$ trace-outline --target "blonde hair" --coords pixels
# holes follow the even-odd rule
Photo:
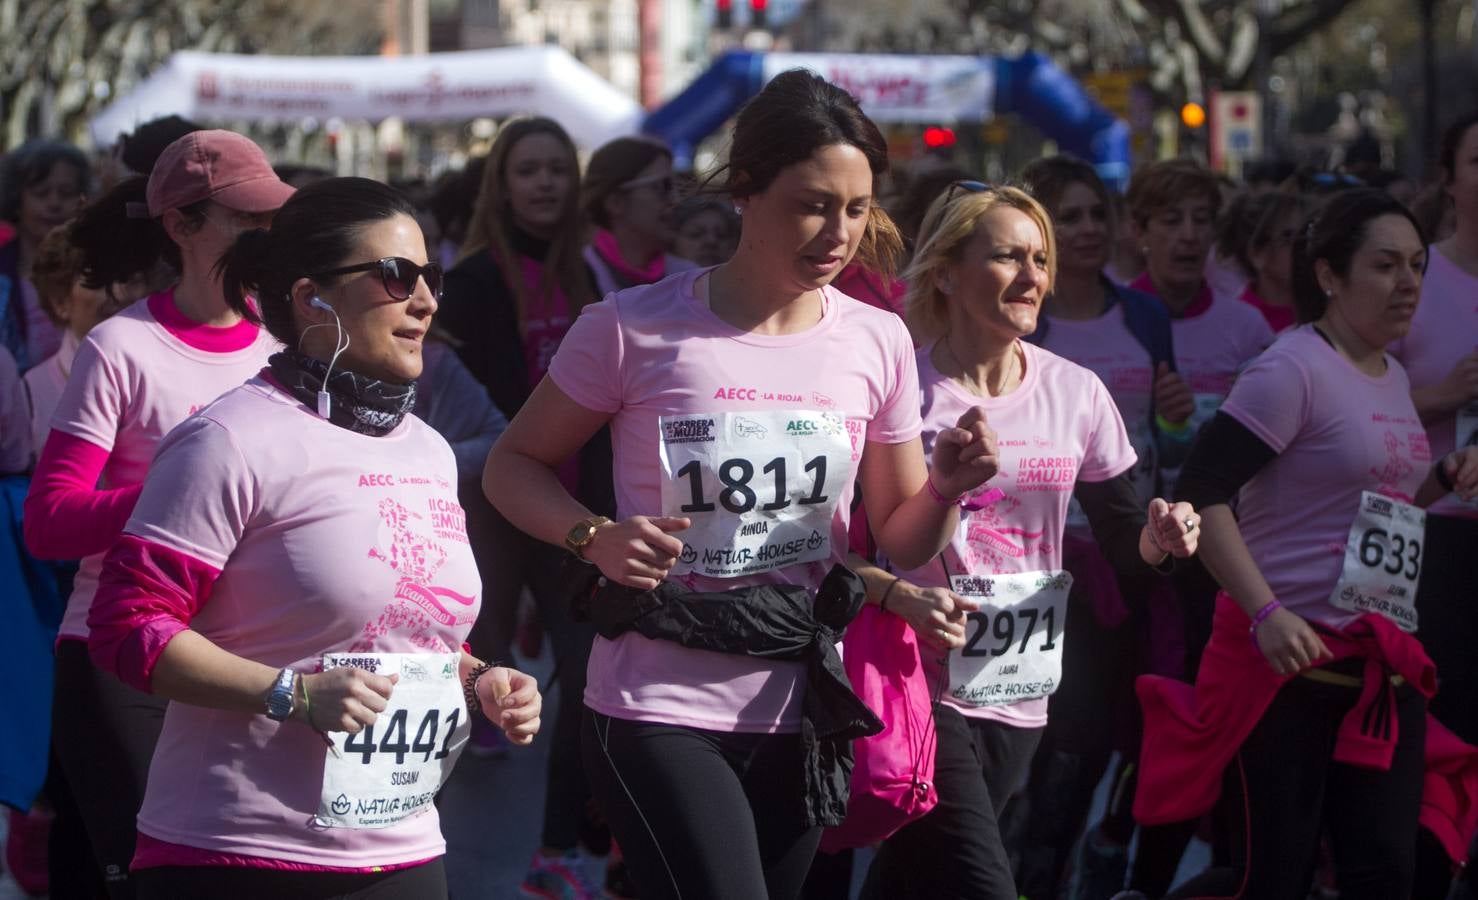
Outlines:
[[[908,286],[905,302],[907,322],[916,340],[921,343],[941,337],[949,328],[949,297],[940,287],[941,280],[950,266],[959,261],[964,247],[972,238],[981,219],[996,208],[1012,208],[1024,213],[1036,223],[1043,237],[1050,286],[1055,279],[1057,257],[1055,239],[1049,214],[1031,195],[1016,187],[1001,186],[973,192],[958,188],[943,193],[930,205],[921,225],[913,259],[905,275]]]
[[[905,246],[900,229],[884,208],[874,201],[869,210],[869,218],[855,256],[855,261],[864,268],[890,279],[896,274],[898,260],[904,256]]]

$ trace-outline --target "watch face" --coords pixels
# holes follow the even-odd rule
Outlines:
[[[285,695],[275,693],[268,699],[268,713],[270,717],[280,720],[287,718],[291,713],[292,709],[291,698]]]
[[[290,669],[284,669],[279,675],[277,680],[267,697],[266,706],[268,717],[278,721],[283,721],[291,715],[294,703],[293,692],[295,673]]]

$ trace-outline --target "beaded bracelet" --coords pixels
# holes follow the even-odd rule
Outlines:
[[[465,700],[470,713],[476,713],[481,711],[481,704],[476,692],[476,684],[478,679],[487,672],[496,667],[497,663],[485,662],[473,668],[466,677],[463,684]]]
[[[1249,636],[1254,648],[1261,652],[1256,633],[1258,626],[1277,610],[1282,608],[1282,603],[1275,598],[1256,612],[1251,621],[1249,629]]]

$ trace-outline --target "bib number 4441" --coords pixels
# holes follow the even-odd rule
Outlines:
[[[444,716],[439,709],[427,709],[416,727],[413,738],[407,743],[409,710],[397,709],[383,724],[378,741],[376,737],[377,723],[366,726],[361,732],[348,736],[343,748],[346,754],[359,756],[361,764],[370,765],[377,754],[393,755],[396,767],[405,765],[407,757],[421,754],[421,762],[445,759],[450,753],[452,740],[462,716],[462,708],[456,707]],[[439,732],[442,736],[438,745]]]

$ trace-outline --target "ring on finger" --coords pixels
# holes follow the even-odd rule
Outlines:
[[[1194,531],[1197,526],[1197,524],[1192,516],[1188,516],[1183,519],[1184,530],[1188,534]]]

